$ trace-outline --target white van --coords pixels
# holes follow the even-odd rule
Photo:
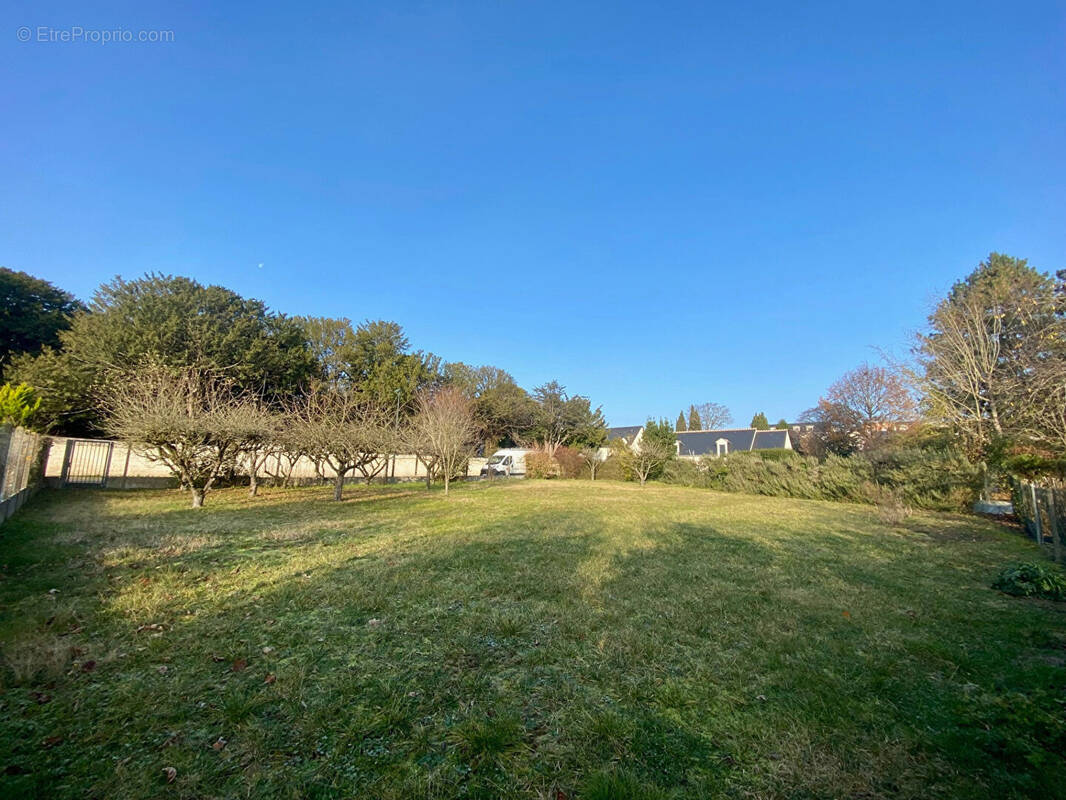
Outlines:
[[[489,459],[486,465],[480,472],[481,477],[513,477],[524,476],[526,471],[525,464],[525,455],[531,451],[526,449],[510,448],[504,448],[496,451]]]

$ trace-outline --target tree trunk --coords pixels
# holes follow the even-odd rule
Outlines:
[[[641,474],[639,479],[640,481],[640,486],[643,487],[645,486],[647,478],[647,474]]]
[[[206,492],[205,489],[195,487],[191,487],[192,502],[191,505],[194,508],[201,508],[203,505]]]
[[[258,482],[257,471],[254,467],[250,473],[249,496],[254,497],[257,495],[258,487]]]
[[[344,473],[338,473],[334,480],[334,485],[333,500],[338,501],[342,500],[342,495],[344,480]]]
[[[447,469],[444,473],[444,493],[446,497],[449,491],[450,477]]]

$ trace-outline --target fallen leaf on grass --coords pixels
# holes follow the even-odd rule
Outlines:
[[[81,664],[81,670],[84,672],[92,672],[96,666],[96,662],[93,660],[89,660]]]
[[[51,695],[43,693],[36,691],[31,692],[31,696],[35,701],[37,703],[41,705],[45,704],[51,701],[52,698]]]
[[[235,672],[239,672],[245,670],[248,663],[246,659],[242,658],[239,658],[233,661],[231,669]]]
[[[276,676],[272,673],[270,673],[265,676],[264,683],[269,684],[273,684],[276,680]]]
[[[40,745],[45,749],[49,749],[61,743],[64,739],[64,737],[60,735],[56,735],[45,738]]]
[[[212,746],[215,751],[219,751],[225,747],[228,741],[221,737],[219,737],[213,744]]]
[[[172,767],[166,767],[162,770],[166,778],[167,783],[172,783],[176,779],[177,773],[176,768]]]

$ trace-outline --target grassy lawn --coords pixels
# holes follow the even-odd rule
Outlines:
[[[1038,558],[1033,545],[992,523],[944,515],[916,515],[897,525],[884,525],[872,508],[614,483],[532,482],[462,485],[450,498],[412,486],[352,488],[344,503],[328,502],[329,488],[218,492],[197,512],[175,491],[45,493],[0,529],[0,640],[4,649],[0,705],[0,796],[87,797],[417,798],[422,797],[623,798],[788,797],[1063,797],[1066,792],[1066,608],[1049,603],[1005,597],[988,588],[995,573],[1010,560]]]

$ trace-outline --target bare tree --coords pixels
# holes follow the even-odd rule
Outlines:
[[[274,418],[275,424],[266,448],[266,453],[263,464],[263,472],[272,479],[274,485],[286,487],[292,485],[295,467],[301,458],[309,457],[309,452],[301,432],[300,420],[303,414],[302,400],[287,402],[281,412]]]
[[[411,421],[405,439],[427,467],[428,481],[432,479],[432,471],[438,471],[443,477],[445,495],[449,492],[450,479],[460,473],[474,453],[480,429],[475,419],[473,402],[458,388],[449,387],[433,392],[420,394],[417,401],[417,411]]]
[[[820,400],[818,416],[826,427],[854,439],[859,449],[869,449],[902,426],[915,421],[917,414],[917,406],[910,387],[900,375],[886,368],[865,363],[848,372],[830,386],[825,397]]]
[[[103,399],[109,433],[128,442],[147,459],[163,463],[178,477],[181,487],[190,491],[193,507],[201,507],[206,496],[221,476],[235,469],[241,451],[266,433],[264,416],[258,404],[235,392],[232,381],[213,371],[197,367],[169,368],[154,364],[147,364],[130,371],[113,374]]]
[[[248,473],[249,481],[249,496],[257,496],[260,472],[264,472],[266,463],[272,452],[273,444],[283,426],[283,421],[267,409],[258,398],[249,398],[246,402],[249,417],[245,435],[240,444],[240,451],[238,455],[238,466]]]
[[[1048,450],[1059,455],[1066,454],[1066,352],[1059,352],[1049,356],[1032,360],[1026,375],[1027,379],[1020,397],[1011,407],[1013,426],[1021,439],[1039,448]],[[1066,345],[1066,331],[1064,331],[1062,344]]]
[[[595,446],[586,446],[580,451],[583,462],[588,468],[590,472],[590,479],[595,482],[597,469],[603,462],[601,455],[601,447]]]
[[[954,302],[941,304],[930,318],[934,331],[920,338],[919,355],[925,369],[922,385],[931,417],[951,426],[964,437],[971,451],[984,452],[992,433],[1003,434],[1000,411],[1003,398],[1004,381],[999,380],[1003,324],[1003,316],[989,313],[976,298],[959,298]]]
[[[712,430],[724,428],[733,423],[733,417],[731,412],[728,407],[723,404],[715,402],[706,402],[694,406],[699,418],[703,430]]]
[[[631,460],[632,468],[642,487],[648,479],[659,472],[677,453],[676,436],[668,422],[649,420],[645,425],[644,434],[632,453]]]
[[[358,392],[331,388],[317,388],[306,396],[297,417],[293,421],[293,427],[301,438],[307,451],[313,459],[318,459],[333,472],[334,489],[333,500],[342,500],[344,480],[348,474],[380,458],[386,436],[386,426],[383,413]]]

